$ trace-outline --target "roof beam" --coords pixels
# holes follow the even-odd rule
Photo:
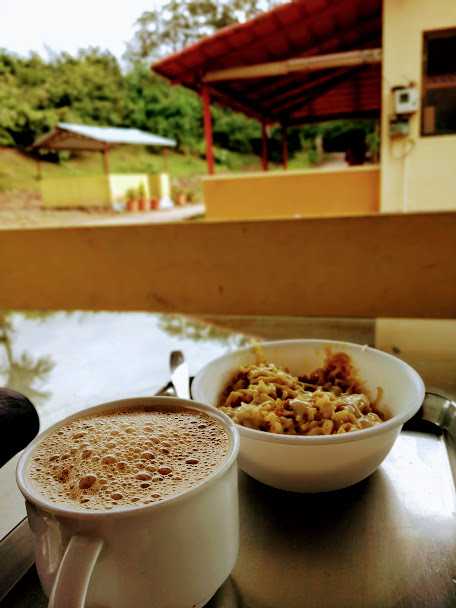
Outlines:
[[[39,149],[39,148],[44,149],[56,150],[63,149],[72,149],[65,142],[72,139],[75,140],[80,141],[84,144],[86,143],[90,146],[85,150],[96,151],[103,150],[103,143],[94,138],[68,131],[57,126],[52,132],[41,137],[32,145],[32,148]],[[78,147],[78,150],[83,149]]]
[[[306,94],[315,90],[316,89],[319,94],[321,86],[333,81],[342,75],[346,77],[359,68],[339,68],[329,73],[325,72],[317,77],[312,79],[308,79],[298,86],[289,89],[288,93],[275,96],[271,96],[265,103],[265,107],[269,111],[283,110],[294,104],[296,100],[303,99]]]
[[[309,124],[333,120],[346,119],[378,118],[381,109],[373,109],[367,109],[355,111],[332,113],[332,112],[317,114],[296,114],[290,117],[287,126],[300,126],[304,124]]]
[[[326,47],[327,35],[322,37],[318,34],[320,21],[330,17],[332,13],[340,7],[340,1],[336,0],[327,1],[325,5],[321,7],[322,2],[317,2],[319,8],[308,8],[309,2],[305,0],[290,3],[300,12],[300,18],[293,25],[294,29],[305,34],[305,45],[302,39],[296,43],[307,54],[313,51],[317,52],[322,46]],[[245,64],[245,53],[249,56],[251,52],[268,48],[270,44],[288,26],[284,25],[280,30],[275,29],[267,35],[263,35],[259,38],[251,37],[238,47],[237,51],[234,55],[230,52],[229,61],[233,63]],[[372,8],[363,17],[363,22],[353,23],[350,27],[364,32],[365,28],[364,21],[373,19],[374,28],[376,22],[378,32],[381,33],[381,1],[376,0],[365,2],[366,8]],[[234,29],[239,28],[250,33],[250,23],[265,18],[268,12],[250,21],[236,26],[230,26]],[[287,11],[287,4],[275,8],[271,11],[278,14],[283,10]],[[220,36],[221,39],[229,38],[230,28],[226,28]],[[195,43],[203,46],[207,42],[204,38],[200,43]],[[185,54],[185,50],[171,57],[177,57],[180,53]],[[158,64],[167,62],[169,57]],[[184,64],[185,71],[189,68]]]
[[[359,34],[356,45],[350,40],[346,48],[338,48],[340,36],[325,37],[324,41],[320,41],[320,43],[307,49],[298,55],[305,57],[349,50],[355,46],[359,49],[374,48],[380,44],[382,40],[372,40],[378,28],[377,26],[378,18],[376,15],[375,19],[368,20],[364,19],[354,27],[344,30],[343,36],[351,39],[354,34]],[[249,94],[249,99],[256,98],[261,99],[268,98],[271,94],[276,95],[277,91],[277,82],[271,83],[266,80],[264,81],[257,81],[253,96]],[[280,86],[285,93],[289,91],[289,82],[293,82],[296,77],[296,72],[280,79]]]
[[[261,113],[252,109],[248,105],[244,105],[236,99],[230,94],[225,93],[222,89],[209,87],[209,92],[214,102],[220,101],[221,105],[225,105],[238,112],[244,113],[247,116],[253,119],[257,120],[261,122],[267,122],[267,116],[262,115]]]
[[[293,93],[284,98],[272,98],[272,101],[265,106],[265,110],[274,115],[278,115],[283,112],[288,112],[293,113],[298,106],[307,104],[309,100],[313,99],[323,94],[327,94],[332,88],[337,86],[345,80],[350,81],[356,81],[360,86],[364,86],[364,79],[367,70],[371,68],[355,67],[353,68],[343,68],[321,75],[319,79],[314,79],[311,83],[307,82],[300,88],[293,89]]]
[[[380,48],[372,49],[357,50],[309,57],[299,57],[286,60],[248,66],[243,66],[211,71],[207,72],[203,79],[204,82],[213,82],[233,80],[259,78],[275,76],[282,76],[293,72],[304,71],[316,71],[326,69],[342,67],[350,67],[368,64],[380,63],[382,59],[382,52]]]
[[[352,79],[353,75],[353,70],[341,70],[336,73],[321,79],[312,86],[303,91],[298,95],[280,104],[275,104],[268,107],[269,112],[275,115],[279,115],[284,112],[292,114],[297,108],[303,107],[316,98],[327,93],[330,90],[341,82],[348,78]]]

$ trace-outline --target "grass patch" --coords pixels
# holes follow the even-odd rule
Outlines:
[[[120,146],[111,150],[109,157],[111,173],[120,173],[124,174],[169,172],[174,179],[187,178],[199,178],[206,174],[206,161],[202,158],[188,154],[183,154],[169,151],[166,160],[161,152],[155,152],[141,146]],[[19,190],[39,192],[39,182],[36,178],[37,168],[35,160],[26,154],[14,148],[1,148],[0,153],[0,191]],[[63,160],[58,163],[45,161],[41,161],[41,170],[44,178],[72,176],[98,175],[103,173],[103,165],[101,153],[80,152],[71,154],[67,160]],[[218,172],[248,170],[254,167],[258,168],[258,159],[252,155],[245,155],[224,151],[223,157],[224,162],[216,166]]]
[[[152,174],[162,172],[170,173],[173,185],[193,192],[197,198],[201,197],[201,177],[207,174],[206,160],[199,156],[169,151],[166,160],[161,151],[155,151],[142,146],[118,146],[110,151],[109,160],[111,173],[131,174],[138,173]],[[35,160],[26,154],[15,148],[0,148],[0,192],[23,191],[39,196],[40,190],[39,182],[36,178],[37,168]],[[58,177],[99,175],[103,173],[103,161],[100,153],[81,152],[69,154],[67,159],[58,162],[41,161],[41,170],[44,178],[54,178]],[[216,156],[219,160],[216,165],[216,173],[255,171],[261,170],[259,157],[252,155],[246,155],[225,150],[215,149]],[[303,152],[294,156],[289,163],[289,169],[305,168],[309,166],[307,154]],[[280,170],[281,166],[270,162],[270,170]]]

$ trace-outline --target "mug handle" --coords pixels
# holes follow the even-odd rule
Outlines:
[[[88,588],[93,570],[103,545],[102,539],[75,535],[70,540],[63,556],[57,572],[49,599],[48,608],[84,608]]]

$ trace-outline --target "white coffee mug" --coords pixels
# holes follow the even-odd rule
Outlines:
[[[237,558],[239,543],[237,464],[239,441],[237,429],[228,417],[208,406],[191,401],[168,397],[130,399],[101,404],[69,417],[66,421],[102,410],[132,408],[143,406],[162,409],[176,406],[202,411],[222,424],[230,438],[229,452],[220,467],[197,485],[179,495],[148,505],[127,507],[105,512],[84,511],[48,501],[34,489],[26,474],[28,463],[37,444],[65,421],[52,426],[29,445],[18,462],[17,483],[25,498],[30,526],[34,535],[37,571],[51,608],[81,608],[85,606],[95,608],[196,608],[204,605],[229,575]]]

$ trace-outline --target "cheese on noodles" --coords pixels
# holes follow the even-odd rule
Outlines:
[[[329,351],[324,366],[307,375],[295,376],[286,369],[259,359],[257,363],[242,367],[237,370],[223,391],[219,401],[219,408],[240,425],[262,431],[292,435],[327,435],[344,433],[367,428],[381,423],[388,416],[378,408],[382,390],[378,388],[376,401],[371,401],[366,390],[356,375],[349,356],[345,352],[332,355]]]

